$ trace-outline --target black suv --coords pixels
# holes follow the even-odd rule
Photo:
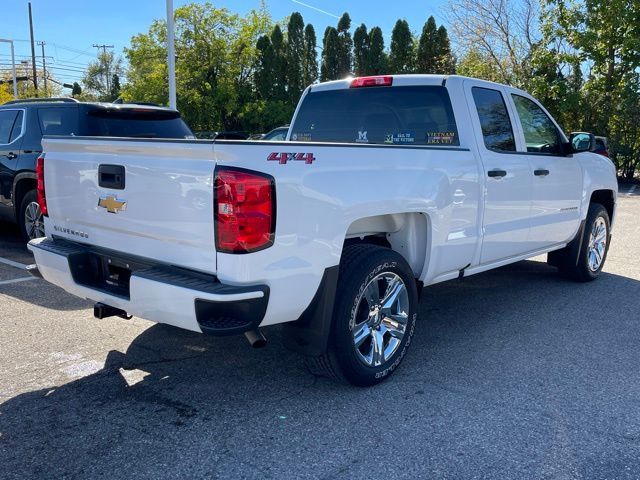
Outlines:
[[[0,219],[17,222],[26,241],[44,235],[44,227],[37,199],[35,166],[37,158],[42,151],[41,139],[45,135],[105,136],[118,137],[163,138],[195,138],[177,111],[161,107],[132,104],[86,103],[70,98],[52,98],[11,101],[0,106]]]

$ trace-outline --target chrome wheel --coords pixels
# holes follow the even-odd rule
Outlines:
[[[600,216],[596,218],[593,224],[591,233],[589,238],[588,251],[588,264],[589,268],[592,272],[596,272],[601,266],[604,260],[607,243],[607,227],[605,219]]]
[[[409,315],[409,298],[406,286],[399,276],[389,271],[376,276],[366,286],[357,300],[356,313],[350,324],[354,347],[359,360],[369,367],[377,367],[385,363],[398,349],[406,332]]]
[[[25,213],[25,217],[24,221],[25,225],[25,229],[30,240],[46,236],[45,235],[43,216],[39,204],[36,202],[31,202],[26,206]]]

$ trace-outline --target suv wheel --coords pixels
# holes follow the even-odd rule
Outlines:
[[[327,376],[359,386],[369,386],[379,383],[390,375],[402,361],[410,344],[414,331],[418,306],[417,286],[412,271],[402,256],[390,249],[371,245],[357,245],[345,248],[341,264],[328,353],[319,357],[307,358],[307,365],[312,373]]]
[[[23,238],[26,241],[45,236],[44,221],[42,213],[38,202],[36,190],[30,190],[23,198],[19,214],[19,225]]]

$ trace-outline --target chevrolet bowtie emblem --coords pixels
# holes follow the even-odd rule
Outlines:
[[[127,201],[119,201],[116,197],[112,196],[106,196],[108,197],[103,197],[99,199],[98,206],[106,209],[110,213],[117,213],[126,210]]]

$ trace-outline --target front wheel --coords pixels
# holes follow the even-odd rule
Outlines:
[[[36,190],[29,190],[23,198],[18,216],[18,222],[24,240],[27,242],[33,239],[43,237],[45,236],[44,221],[42,213],[38,201]]]
[[[323,356],[306,359],[312,373],[328,376],[359,386],[369,386],[379,383],[390,375],[402,361],[410,344],[414,331],[418,306],[417,286],[412,271],[402,256],[389,249],[371,245],[358,245],[345,248],[341,263],[328,352]]]
[[[610,221],[608,213],[605,207],[597,203],[592,203],[589,208],[586,220],[584,232],[581,241],[580,250],[577,260],[561,262],[559,266],[562,273],[572,279],[582,282],[586,282],[594,280],[599,276],[604,266],[609,246],[610,238]]]

